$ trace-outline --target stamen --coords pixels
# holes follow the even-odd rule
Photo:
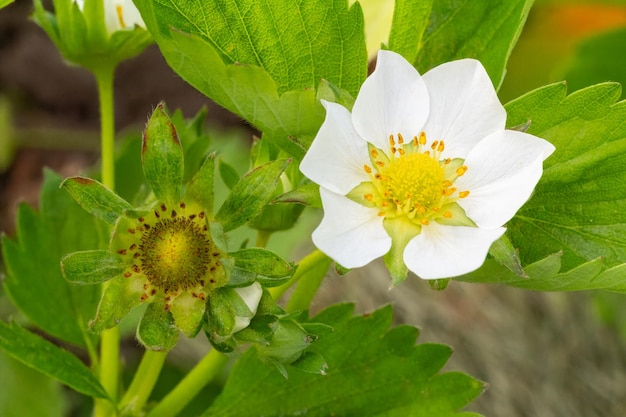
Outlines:
[[[442,152],[443,152],[445,148],[444,142],[442,139],[439,143],[438,148],[437,146],[437,151],[441,153]]]
[[[364,199],[368,201],[372,201],[373,197],[373,195],[368,193],[369,194],[364,194]]]
[[[425,145],[427,142],[427,140],[425,132],[422,131],[420,134],[419,139],[419,144],[421,145]]]
[[[443,217],[447,218],[449,219],[453,217],[452,213],[449,211],[447,211],[443,213]]]
[[[364,170],[367,174],[371,174],[372,173],[372,169],[366,164],[364,166]]]
[[[438,147],[439,141],[434,141],[431,145],[431,149],[434,150]]]
[[[462,166],[458,168],[457,167],[456,173],[459,177],[465,174],[468,169],[468,167],[466,166]]]
[[[449,188],[448,188],[442,191],[443,195],[448,196],[452,195],[455,191],[456,193],[457,188],[453,187]]]
[[[424,219],[420,219],[420,222],[422,225],[426,225],[425,226],[429,224],[429,221],[428,220],[423,218]]]
[[[389,135],[389,143],[392,148],[395,144],[395,142],[393,136],[393,135]]]
[[[399,133],[397,134],[398,138],[398,144],[402,144],[404,143],[404,139],[401,133]]]
[[[379,155],[378,151],[375,149],[371,149],[371,154],[373,158],[377,158]]]
[[[471,193],[468,191],[463,191],[459,192],[459,198],[465,198]]]

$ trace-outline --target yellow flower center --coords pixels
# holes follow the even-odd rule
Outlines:
[[[459,216],[457,223],[471,222],[456,203],[457,200],[469,196],[469,190],[458,191],[454,184],[456,179],[466,173],[467,168],[460,159],[443,159],[441,155],[446,147],[443,141],[434,141],[427,147],[426,133],[422,132],[419,137],[415,136],[410,144],[405,144],[402,135],[398,134],[396,139],[393,135],[389,137],[389,149],[388,153],[369,145],[371,165],[365,165],[363,170],[370,175],[371,180],[355,188],[348,196],[368,206],[378,208],[380,216],[387,218],[404,217],[419,225],[428,225],[431,220],[443,218],[449,221],[455,216]]]

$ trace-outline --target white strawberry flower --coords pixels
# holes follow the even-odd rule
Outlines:
[[[519,131],[505,130],[506,113],[483,66],[478,60],[464,59],[443,64],[429,71],[422,77],[402,56],[390,51],[379,51],[376,70],[363,84],[351,112],[339,104],[323,101],[326,118],[300,166],[300,170],[309,178],[319,184],[324,210],[324,219],[312,235],[315,245],[341,265],[350,268],[360,267],[383,255],[396,284],[405,278],[408,270],[425,279],[447,278],[471,272],[482,265],[492,243],[504,234],[504,225],[528,199],[541,176],[543,162],[554,150],[554,146],[542,139]]]
[[[136,25],[145,29],[146,27],[137,8],[131,0],[103,0],[105,21],[109,33],[125,29],[133,29]],[[84,7],[85,0],[74,0],[82,11]]]

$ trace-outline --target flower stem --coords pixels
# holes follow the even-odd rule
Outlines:
[[[120,411],[125,412],[131,415],[138,415],[142,408],[146,403],[155,385],[166,358],[168,352],[162,352],[147,350],[144,355],[139,366],[127,391],[119,404]]]
[[[105,66],[94,71],[97,84],[100,109],[101,135],[101,175],[103,185],[114,191],[115,186],[114,147],[114,119],[113,82],[114,66]],[[117,399],[119,378],[119,367],[120,337],[119,328],[115,327],[101,332],[100,349],[99,380],[106,391],[114,401]],[[105,400],[98,399],[95,403],[94,417],[107,417],[113,415],[115,411],[112,404]],[[106,282],[102,290],[106,290]]]
[[[332,260],[319,250],[315,250],[298,262],[298,268],[292,278],[286,283],[281,286],[269,289],[271,294],[276,300],[282,296],[290,287],[299,282],[298,286],[289,301],[286,308],[288,312],[308,308],[310,303],[317,291]]]
[[[204,387],[220,372],[222,368],[228,361],[228,357],[213,348],[179,383],[161,402],[146,415],[146,417],[169,417],[177,415],[199,392]]]

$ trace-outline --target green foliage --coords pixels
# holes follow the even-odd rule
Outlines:
[[[0,415],[4,417],[55,417],[67,415],[68,404],[63,394],[61,384],[49,377],[25,365],[1,351],[0,352],[0,386]],[[37,401],[33,401],[33,392],[37,392]]]
[[[389,329],[392,319],[391,309],[387,307],[366,316],[350,318],[353,306],[349,305],[332,306],[313,319],[331,326],[335,331],[322,337],[308,349],[323,356],[329,366],[326,375],[315,375],[296,370],[288,365],[289,379],[285,379],[279,372],[259,359],[251,349],[236,364],[223,392],[203,416],[237,416],[290,415],[305,414],[310,417],[336,415],[371,416],[424,416],[435,417],[460,415],[455,412],[482,392],[484,384],[468,376],[457,373],[438,373],[451,354],[450,348],[441,345],[429,344],[414,345],[419,331],[406,325]]]
[[[507,61],[524,24],[533,0],[513,0],[509,1],[491,0],[480,1],[468,0],[441,0],[433,2],[429,23],[423,38],[423,42],[417,60],[413,62],[422,73],[442,63],[462,58],[476,58],[483,64],[496,88],[501,85],[504,75]]]
[[[2,8],[9,5],[9,4],[13,3],[14,0],[0,0],[0,8]]]
[[[117,219],[124,214],[125,211],[132,209],[131,205],[116,194],[102,185],[101,183],[92,179],[83,177],[71,177],[61,183],[61,187],[67,190],[77,203],[79,203],[83,209],[110,224],[114,224]]]
[[[49,334],[84,347],[86,335],[87,320],[94,315],[100,292],[97,287],[73,287],[61,277],[60,260],[67,253],[80,250],[106,247],[109,232],[104,223],[87,213],[63,190],[59,189],[61,178],[51,171],[45,171],[45,180],[40,197],[41,209],[39,214],[26,204],[19,205],[17,219],[17,239],[14,241],[5,236],[2,239],[3,256],[6,264],[7,278],[4,283],[7,292],[17,307],[36,325]]]
[[[157,106],[149,120],[143,135],[142,152],[143,171],[147,181],[157,199],[171,205],[178,203],[181,197],[181,191],[184,174],[183,151],[174,125],[165,112],[163,102]]]
[[[433,6],[434,0],[423,0],[419,1],[411,0],[396,0],[391,30],[389,37],[389,49],[400,54],[410,62],[416,62],[420,50],[422,46],[422,38],[427,26],[428,20]]]
[[[74,252],[64,257],[61,264],[64,277],[70,282],[74,284],[94,284],[106,281],[122,273],[127,266],[122,257],[107,250],[89,250],[85,251]]]
[[[27,365],[43,373],[56,379],[77,391],[90,396],[100,398],[108,398],[107,394],[98,381],[84,364],[75,356],[40,337],[24,329],[15,323],[0,322],[0,347],[12,356]]]
[[[271,251],[260,248],[249,248],[229,253],[235,260],[235,267],[248,271],[265,287],[272,287],[280,285],[289,280],[295,271],[293,264],[289,263],[284,260],[277,254]]]
[[[321,80],[325,79],[354,95],[365,78],[367,65],[361,10],[357,4],[348,11],[345,1],[299,2],[292,0],[281,2],[230,1],[225,2],[207,1],[199,5],[184,1],[162,0],[158,2],[138,0],[137,5],[168,63],[180,76],[200,91],[227,109],[239,115],[264,132],[270,140],[293,156],[301,158],[324,118],[322,108],[316,101],[315,89]]]
[[[162,305],[155,303],[148,304],[148,306],[137,328],[137,338],[142,345],[148,349],[156,351],[168,351],[172,349],[178,341],[179,335],[179,331],[175,325],[173,317],[171,313],[163,309]]]
[[[240,180],[233,188],[231,193],[220,208],[216,215],[216,219],[222,223],[224,231],[227,232],[245,224],[260,213],[263,208],[272,199],[272,194],[278,183],[279,178],[291,160],[277,160],[260,166],[247,173]]]
[[[185,198],[188,197],[197,202],[209,212],[212,213],[214,205],[214,181],[215,169],[214,154],[210,154],[205,160],[201,167],[188,184],[185,193]]]

